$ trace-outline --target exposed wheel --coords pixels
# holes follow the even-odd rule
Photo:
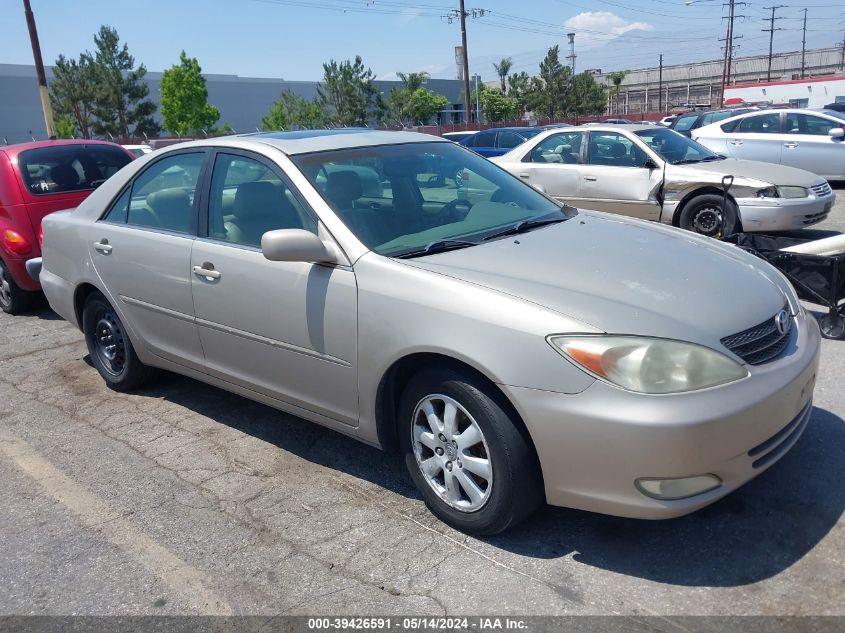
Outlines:
[[[35,293],[20,288],[12,278],[4,263],[0,259],[0,309],[7,313],[12,315],[19,314],[28,309],[33,300]]]
[[[736,232],[738,225],[738,213],[735,203],[728,199],[727,208],[723,209],[724,200],[722,195],[714,194],[702,194],[690,199],[682,209],[679,221],[681,228],[718,239],[724,238]]]
[[[104,296],[98,292],[92,292],[86,299],[82,313],[83,328],[89,353],[93,364],[110,388],[119,391],[128,391],[141,386],[157,374],[157,370],[141,363],[136,354],[122,323],[117,314]]]
[[[502,403],[502,396],[478,379],[450,369],[429,369],[422,372],[411,380],[401,397],[399,409],[399,431],[406,464],[413,479],[431,511],[445,523],[464,532],[481,535],[496,534],[518,523],[536,509],[544,500],[543,485],[537,458],[530,443]]]

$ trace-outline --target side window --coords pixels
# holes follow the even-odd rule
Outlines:
[[[736,129],[738,133],[780,133],[780,113],[769,113],[764,114],[748,117],[740,121]]]
[[[588,164],[627,167],[634,167],[641,166],[645,159],[645,153],[635,146],[633,142],[621,134],[610,132],[590,132],[588,148]]]
[[[278,229],[303,229],[316,233],[317,224],[293,193],[288,185],[271,169],[261,162],[241,155],[219,153],[216,158],[212,175],[209,204],[208,231],[209,237],[246,246],[260,247],[262,234]]]
[[[675,122],[672,128],[677,131],[687,131],[693,128],[694,124],[698,118],[698,114],[692,114],[679,117]]]
[[[723,120],[728,118],[734,115],[734,113],[728,110],[729,111],[719,111],[707,113],[702,119],[702,121],[699,127],[703,126]]]
[[[128,214],[130,195],[130,188],[127,188],[112,205],[111,207],[103,217],[102,220],[114,223],[126,223]]]
[[[581,164],[581,149],[583,133],[577,132],[575,133],[567,133],[555,134],[538,143],[529,156],[528,161],[536,163],[556,163]]]
[[[500,131],[498,137],[497,142],[499,148],[506,149],[513,149],[523,143],[525,139],[521,136],[513,132],[507,131]]]
[[[495,147],[495,136],[496,132],[490,132],[482,132],[477,135],[476,134],[474,147],[479,147],[490,148]]]
[[[198,180],[205,154],[204,152],[177,154],[157,161],[136,177],[132,187],[127,220],[128,225],[185,233],[190,232],[192,227],[193,210]]]
[[[830,129],[837,127],[835,123],[821,117],[797,113],[790,113],[786,115],[786,123],[784,132],[788,134],[798,134],[827,136]]]

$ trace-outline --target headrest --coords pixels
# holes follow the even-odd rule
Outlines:
[[[344,170],[329,173],[327,178],[326,189],[326,193],[329,198],[339,206],[344,207],[353,201],[363,196],[363,188],[360,176],[355,172],[351,170]]]
[[[184,212],[185,208],[191,208],[190,198],[184,190],[177,188],[170,188],[161,190],[148,194],[146,198],[146,203],[156,214],[167,213],[171,212],[176,213]]]
[[[51,168],[50,177],[56,185],[62,188],[66,188],[73,187],[79,184],[80,180],[78,172],[69,164],[59,164]]]
[[[271,215],[278,211],[280,205],[287,201],[270,181],[254,181],[240,184],[236,190],[233,207],[233,214],[240,219],[250,215],[256,216],[261,215]]]
[[[616,143],[611,144],[611,156],[615,158],[621,158],[627,156],[627,149],[623,143],[619,142],[614,142]]]

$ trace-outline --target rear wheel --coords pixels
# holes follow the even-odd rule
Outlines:
[[[109,387],[118,391],[128,391],[141,386],[157,375],[157,370],[143,364],[139,359],[120,319],[105,297],[100,292],[93,292],[85,301],[82,317],[83,328],[90,357],[92,362]]]
[[[399,430],[407,468],[431,511],[440,519],[452,527],[471,534],[492,535],[512,527],[533,512],[544,501],[543,485],[538,462],[532,446],[519,425],[493,388],[473,376],[449,369],[430,369],[422,372],[410,381],[400,400]]]
[[[35,293],[27,291],[19,287],[14,280],[3,262],[0,259],[0,309],[9,314],[15,315],[27,310],[32,303]]]
[[[728,198],[726,209],[723,196],[716,194],[703,194],[694,197],[687,202],[682,209],[679,221],[681,228],[703,235],[719,239],[732,235],[738,229],[738,213],[734,202]]]

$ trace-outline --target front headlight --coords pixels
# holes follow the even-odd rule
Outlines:
[[[761,198],[775,198],[779,197],[779,192],[778,187],[774,186],[771,186],[758,190],[755,194],[756,197]]]
[[[809,193],[807,189],[803,187],[793,186],[778,186],[777,189],[780,197],[785,198],[803,198],[808,197]]]
[[[725,384],[739,380],[749,376],[746,369],[725,355],[700,345],[667,339],[614,335],[560,335],[547,338],[553,347],[589,373],[614,385],[630,391],[648,394],[666,394],[687,392]]]

